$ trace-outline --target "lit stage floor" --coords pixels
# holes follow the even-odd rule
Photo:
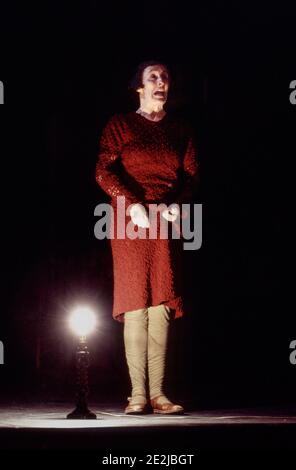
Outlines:
[[[296,410],[272,409],[209,410],[193,411],[177,416],[161,416],[152,414],[137,416],[124,415],[122,406],[110,404],[98,404],[90,403],[90,409],[97,414],[97,420],[67,420],[66,415],[74,408],[72,403],[52,403],[17,405],[0,405],[0,449],[37,450],[41,449],[64,450],[68,449],[102,451],[110,449],[119,450],[153,450],[166,451],[173,448],[177,452],[185,451],[193,453],[202,450],[260,449],[264,450],[285,449],[296,450]]]
[[[155,414],[139,415],[125,415],[122,408],[108,404],[100,405],[90,405],[91,410],[97,414],[97,420],[71,420],[65,419],[68,412],[72,410],[74,406],[69,404],[52,404],[34,405],[25,405],[21,406],[13,405],[9,407],[4,406],[0,407],[0,428],[12,428],[19,429],[30,428],[53,429],[85,428],[89,429],[116,428],[145,427],[157,426],[162,427],[168,427],[172,426],[176,427],[222,425],[258,425],[263,424],[275,425],[296,424],[296,412],[292,414],[280,412],[279,410],[268,411],[260,410],[232,410],[198,411],[187,413],[183,415],[159,415]]]

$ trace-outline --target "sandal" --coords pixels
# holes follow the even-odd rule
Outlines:
[[[147,401],[145,397],[140,396],[137,396],[133,397],[128,397],[129,404],[126,406],[125,410],[125,414],[144,414],[146,413],[147,405]]]
[[[163,395],[162,395],[151,400],[151,405],[153,409],[153,412],[157,414],[183,414],[184,412],[184,408],[180,405],[174,404]]]

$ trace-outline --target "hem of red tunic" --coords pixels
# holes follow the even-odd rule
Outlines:
[[[176,298],[166,301],[162,301],[153,303],[152,305],[148,305],[134,306],[131,308],[126,308],[124,312],[119,312],[113,311],[112,315],[114,319],[114,320],[118,321],[122,323],[124,322],[124,313],[128,311],[139,310],[139,309],[148,308],[152,306],[155,306],[163,304],[167,305],[173,312],[172,320],[173,319],[175,319],[183,317],[185,313],[184,310],[183,301],[182,297],[176,297]]]

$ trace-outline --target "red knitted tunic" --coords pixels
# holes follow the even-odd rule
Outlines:
[[[110,196],[116,219],[116,196],[125,196],[127,205],[138,202],[146,205],[150,203],[178,203],[189,202],[197,183],[197,169],[196,152],[192,133],[187,125],[180,119],[172,118],[167,114],[161,121],[151,121],[136,112],[112,116],[102,133],[98,162],[96,168],[96,180],[103,190]],[[182,239],[128,239],[115,238],[111,240],[114,280],[113,318],[124,321],[124,312],[165,303],[173,310],[175,319],[184,315],[182,287]],[[126,216],[126,223],[130,222],[130,216]]]

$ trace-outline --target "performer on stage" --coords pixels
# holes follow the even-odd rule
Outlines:
[[[183,413],[183,406],[171,402],[164,392],[164,381],[168,333],[171,322],[184,314],[182,285],[182,244],[181,239],[166,238],[149,239],[149,204],[166,203],[170,210],[163,209],[160,216],[172,224],[180,215],[181,204],[190,201],[197,184],[198,168],[194,138],[190,127],[180,118],[175,118],[166,113],[164,106],[167,100],[170,84],[170,75],[167,65],[155,61],[140,63],[130,85],[139,95],[139,107],[136,111],[124,114],[115,114],[108,122],[102,133],[96,172],[96,182],[110,196],[116,222],[117,196],[125,196],[126,207],[131,206],[124,223],[132,222],[138,230],[147,232],[147,238],[123,239],[116,237],[111,240],[113,261],[114,283],[113,317],[124,323],[124,337],[125,351],[131,382],[132,390],[125,413],[130,414],[138,414],[147,412],[147,397],[146,386],[148,385],[150,403],[155,413],[166,414]]]

